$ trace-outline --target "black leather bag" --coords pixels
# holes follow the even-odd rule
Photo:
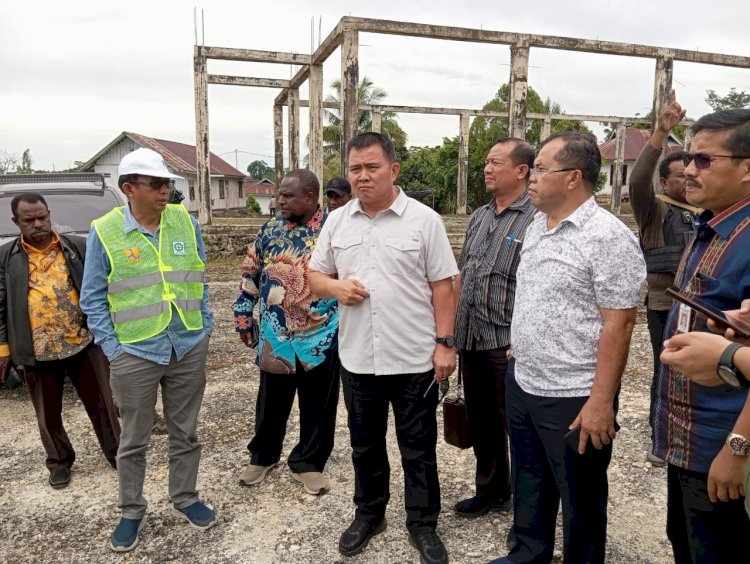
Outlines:
[[[462,396],[462,361],[459,354],[457,397],[445,397],[443,404],[443,414],[444,438],[447,443],[458,448],[463,449],[470,448],[472,443],[469,432],[467,412],[464,398]]]

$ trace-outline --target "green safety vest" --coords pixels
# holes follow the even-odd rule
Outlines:
[[[108,302],[115,333],[120,343],[132,343],[144,340],[159,334],[170,324],[173,306],[188,330],[199,330],[203,328],[202,304],[205,265],[198,254],[196,234],[191,218],[184,206],[169,204],[162,213],[160,223],[159,250],[137,228],[125,234],[122,207],[116,208],[92,223],[110,260],[110,270],[108,278]]]

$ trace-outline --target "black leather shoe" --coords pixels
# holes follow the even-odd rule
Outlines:
[[[448,564],[448,556],[446,548],[435,531],[431,531],[425,533],[409,535],[409,543],[419,551],[421,564]]]
[[[384,517],[379,523],[373,523],[360,519],[355,519],[347,529],[343,533],[339,542],[339,552],[345,556],[353,556],[364,550],[372,537],[385,531],[387,523]]]
[[[69,468],[59,468],[51,473],[49,479],[49,483],[52,488],[59,489],[66,487],[70,482],[71,476],[71,472]]]
[[[455,506],[455,511],[459,517],[468,518],[477,518],[483,516],[491,510],[497,512],[508,512],[511,508],[511,500],[509,499],[492,502],[484,498],[475,496],[458,502]]]

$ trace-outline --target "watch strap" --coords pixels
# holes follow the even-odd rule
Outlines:
[[[743,347],[743,345],[739,343],[733,342],[727,346],[722,353],[719,360],[720,365],[728,366],[734,368],[733,359],[734,355],[738,349]]]

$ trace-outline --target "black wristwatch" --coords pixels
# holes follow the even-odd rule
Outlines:
[[[436,337],[435,342],[439,344],[452,348],[456,347],[456,341],[453,335],[448,335],[441,337]]]
[[[750,382],[733,363],[733,358],[737,350],[744,346],[738,343],[732,343],[726,347],[722,354],[717,365],[716,371],[719,378],[727,384],[736,389],[742,388],[750,386]]]

